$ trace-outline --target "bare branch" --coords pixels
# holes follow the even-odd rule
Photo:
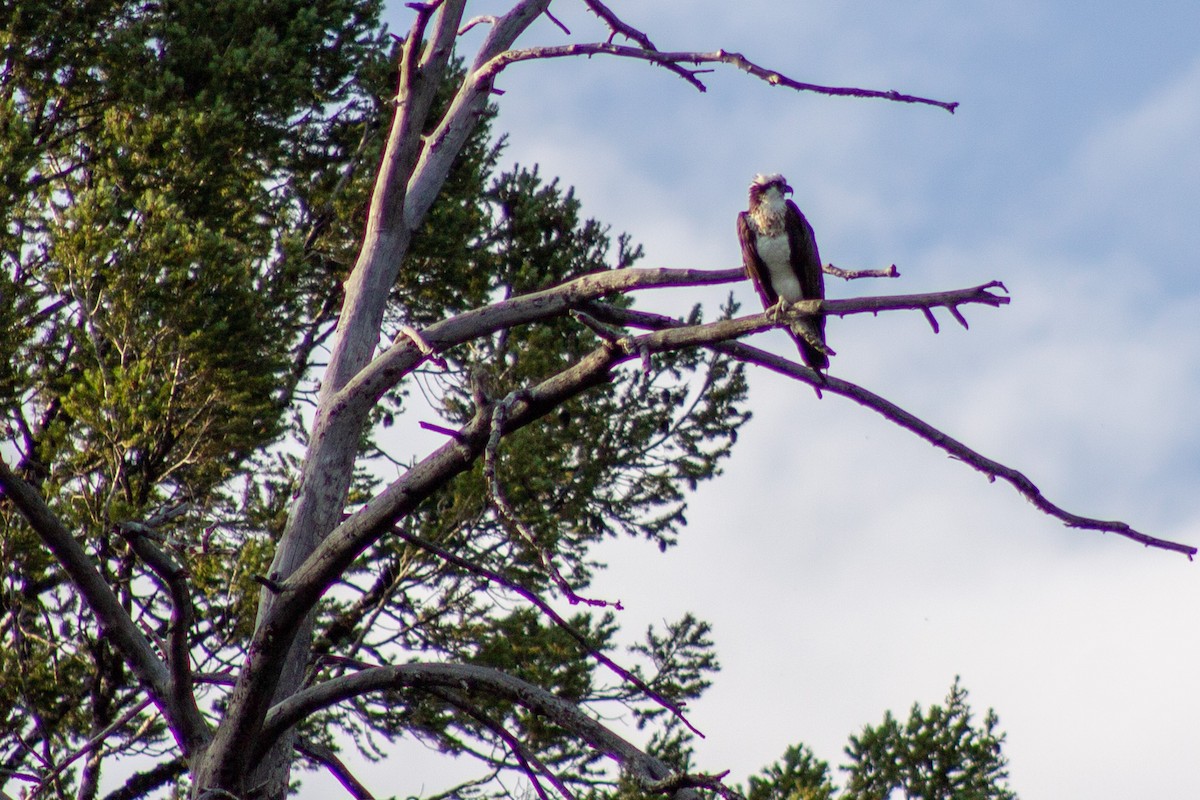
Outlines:
[[[392,525],[450,478],[468,469],[482,453],[491,434],[491,415],[485,411],[479,414],[459,430],[456,436],[419,462],[381,492],[367,505],[343,521],[281,586],[275,605],[256,633],[255,641],[285,641],[293,635],[295,627],[331,583],[367,547],[391,529]],[[599,348],[562,372],[524,391],[505,417],[503,432],[508,433],[523,427],[584,390],[607,380],[609,368],[621,358],[607,348]],[[263,656],[244,672],[238,688],[253,680],[271,681],[283,656],[277,646],[261,652]],[[262,675],[246,675],[262,670]]]
[[[290,729],[312,713],[364,694],[388,690],[414,689],[423,690],[477,691],[513,702],[551,721],[617,763],[643,786],[650,786],[673,776],[672,770],[661,761],[647,754],[588,715],[575,704],[559,697],[538,686],[490,668],[463,664],[407,664],[372,668],[330,680],[304,690],[273,707],[267,716],[258,748],[263,751],[285,730]],[[696,797],[691,787],[680,787],[672,796],[682,799]]]
[[[610,34],[606,43],[611,44],[618,35],[622,36],[646,50],[655,51],[659,50],[645,33],[627,24],[599,0],[585,0],[585,5],[609,26]],[[678,75],[701,91],[705,91],[705,86],[695,76],[693,72],[676,64],[660,63],[660,65]]]
[[[498,473],[499,447],[504,431],[504,423],[508,408],[518,399],[519,393],[515,392],[507,398],[492,406],[489,438],[484,451],[484,480],[489,499],[503,522],[523,539],[538,558],[548,576],[572,605],[582,603],[588,606],[604,608],[612,606],[621,609],[620,604],[581,596],[574,589],[558,569],[549,553],[538,543],[536,535],[520,518],[508,500],[500,481]]]
[[[832,264],[824,264],[823,271],[828,274],[847,280],[859,279],[863,278],[872,277],[897,278],[900,274],[895,264],[885,269],[875,270],[847,270],[837,267]]]
[[[924,316],[935,334],[940,333],[940,328],[938,323],[930,308],[923,308],[922,311]]]
[[[61,762],[49,773],[43,776],[37,776],[38,786],[34,788],[31,796],[36,797],[44,791],[49,790],[51,784],[75,761],[100,747],[113,733],[126,725],[154,701],[151,697],[147,697],[127,711],[116,720],[94,735],[82,746]]]
[[[521,0],[493,24],[492,31],[478,51],[475,62],[476,66],[508,49],[520,34],[524,32],[550,5],[550,0]]]
[[[317,742],[298,737],[295,744],[296,750],[319,763],[327,769],[356,800],[375,800],[373,795],[353,774],[345,764],[332,749]]]
[[[541,800],[550,800],[542,785],[539,775],[548,779],[566,800],[574,800],[574,795],[550,769],[514,735],[499,722],[488,715],[455,692],[438,688],[426,690],[447,703],[457,708],[485,726],[504,742],[530,781]]]
[[[369,504],[343,521],[281,585],[275,608],[267,624],[260,627],[257,637],[287,637],[332,582],[363,550],[387,532],[398,518],[408,513],[441,483],[468,468],[483,452],[492,434],[492,413],[484,410],[457,432],[456,436],[383,490]],[[605,344],[562,372],[520,392],[506,414],[502,427],[505,435],[530,423],[570,398],[608,379],[609,371],[621,362],[650,353],[700,346],[772,328],[782,323],[767,312],[693,326],[677,323],[648,335]],[[932,305],[979,303],[1002,306],[1009,298],[988,292],[993,283],[969,289],[930,294],[823,301],[802,301],[792,306],[797,313],[875,313],[882,310],[923,308]],[[437,348],[446,344],[436,329],[455,321],[451,320],[427,328],[422,335]],[[553,291],[557,300],[565,306],[572,286],[568,284]],[[545,308],[529,307],[527,296],[525,313],[543,317]],[[479,332],[461,325],[457,335],[473,335]],[[345,405],[366,400],[347,397]],[[622,270],[603,274],[616,277]]]
[[[471,19],[460,28],[458,32],[460,36],[477,26],[483,24],[490,24],[494,25],[499,19],[494,15],[480,15]]]
[[[653,287],[713,285],[745,280],[744,270],[654,269],[626,268],[584,275],[554,287],[522,295],[449,318],[423,329],[419,334],[432,350],[441,352],[454,345],[510,327],[564,314],[581,302],[611,294]],[[399,340],[355,376],[329,405],[341,413],[364,414],[371,405],[420,363],[424,356],[411,338],[407,341]]]
[[[422,356],[441,368],[446,369],[446,363],[423,338],[420,333],[410,326],[405,324],[399,327],[399,331],[393,341],[393,347],[405,336],[415,344]]]
[[[422,138],[436,92],[443,81],[467,0],[443,0],[413,5],[418,14],[403,49],[396,105],[368,208],[362,247],[346,284],[336,335],[322,383],[299,488],[273,559],[269,579],[285,578],[312,553],[320,539],[335,526],[348,492],[355,448],[346,444],[359,438],[366,416],[329,414],[333,396],[369,362],[377,344],[389,292],[415,231],[440,188],[462,141],[451,140],[451,152],[438,153],[435,170],[426,169],[434,144]],[[301,617],[281,640],[283,653],[256,638],[222,720],[194,777],[199,791],[239,786],[247,771],[244,742],[255,733],[278,687],[287,693],[302,680],[312,623]],[[286,786],[286,763],[276,758],[269,781]],[[260,593],[260,617],[267,617],[279,595]],[[460,120],[468,134],[478,120],[469,114]],[[468,92],[471,108],[483,109],[477,92]],[[413,184],[421,184],[420,197],[413,201]],[[493,27],[488,41],[496,36],[504,21]],[[295,658],[286,658],[294,646]]]
[[[940,292],[860,298],[841,300],[802,301],[792,305],[795,309],[811,313],[821,311],[827,314],[842,316],[855,313],[873,313],[886,310],[927,310],[938,307],[945,307],[958,317],[957,305],[980,304],[998,307],[1010,303],[1009,296],[995,293],[996,289],[1007,291],[1002,282],[992,281],[972,288]]]
[[[1137,531],[1124,522],[1099,520],[1073,514],[1062,509],[1045,498],[1035,484],[1018,471],[987,458],[887,400],[855,384],[827,375],[821,376],[812,370],[776,355],[739,342],[717,341],[706,345],[713,349],[831,392],[847,397],[874,411],[983,473],[992,481],[999,477],[1006,481],[1039,510],[1063,522],[1067,527],[1114,533],[1147,546],[1182,553],[1191,560],[1198,551],[1196,547],[1154,537]],[[673,328],[682,330],[686,327],[673,318],[594,303],[589,306],[590,312],[606,321],[656,330]]]
[[[549,10],[548,5],[544,12],[545,16],[554,24],[567,35],[571,35],[571,32],[564,23],[563,23]]]
[[[478,67],[509,48],[513,43],[549,6],[550,0],[520,0],[506,13],[492,22],[490,29],[476,56],[472,67],[442,118],[427,137],[420,137],[421,129],[411,130],[422,143],[418,159],[410,172],[404,198],[403,221],[407,233],[416,230],[432,205],[464,143],[485,113],[488,100],[493,88],[492,76],[478,72]],[[457,13],[461,20],[461,6]]]
[[[1150,547],[1182,553],[1191,560],[1198,552],[1196,547],[1154,537],[1140,532],[1122,521],[1108,521],[1080,516],[1064,510],[1046,499],[1036,485],[1021,472],[989,459],[874,393],[849,382],[827,376],[824,389],[847,397],[875,411],[985,474],[991,482],[999,477],[1011,485],[1034,506],[1046,514],[1063,522],[1067,527],[1113,533]],[[783,359],[758,351],[767,358],[761,364],[779,372]]]
[[[585,6],[609,26],[611,33],[608,41],[612,42],[616,35],[623,36],[643,48],[649,50],[654,50],[658,49],[644,32],[634,28],[623,21],[603,3],[599,0],[584,0]]]
[[[949,102],[901,93],[894,90],[875,90],[852,87],[835,87],[797,81],[778,72],[761,67],[738,53],[721,50],[705,53],[694,51],[670,52],[616,44],[609,42],[593,42],[510,50],[499,54],[480,67],[476,74],[479,79],[493,81],[496,75],[511,64],[523,61],[582,56],[606,55],[643,60],[665,67],[682,69],[685,78],[702,92],[707,89],[697,76],[703,71],[682,68],[683,64],[707,64],[720,63],[734,66],[771,85],[832,96],[885,99],[891,101],[935,106],[953,113],[958,106],[958,102]]]

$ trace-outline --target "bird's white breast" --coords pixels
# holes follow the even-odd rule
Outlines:
[[[803,298],[800,283],[791,263],[790,244],[786,229],[787,203],[778,187],[772,186],[766,190],[757,206],[751,210],[751,226],[755,233],[755,247],[768,272],[772,287],[778,296],[789,302],[795,302]]]
[[[803,299],[800,283],[792,267],[789,241],[786,231],[774,237],[757,233],[755,245],[758,253],[769,273],[771,284],[777,295],[791,303]]]

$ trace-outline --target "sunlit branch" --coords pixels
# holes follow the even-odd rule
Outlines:
[[[418,335],[434,353],[443,352],[452,346],[514,326],[562,315],[583,301],[645,288],[713,285],[746,280],[742,269],[717,270],[624,268],[585,275],[553,287],[525,294],[451,317],[422,329]],[[331,406],[347,410],[371,405],[430,355],[429,351],[415,343],[410,335],[398,339],[348,383]]]
[[[329,405],[340,413],[362,413],[362,409],[373,404],[423,361],[455,345],[514,326],[562,315],[590,300],[640,289],[713,285],[746,280],[743,269],[714,270],[625,268],[581,276],[554,287],[518,296],[457,315],[429,326],[413,336],[398,337],[390,348],[381,354],[355,376]],[[819,308],[829,314],[872,313],[880,311],[977,303],[1000,305],[1007,303],[1009,298],[990,292],[1003,285],[993,282],[982,286],[948,292],[824,301]],[[891,275],[891,271],[837,271],[850,277]],[[810,313],[817,312],[816,301],[802,301],[795,308]]]
[[[461,36],[477,26],[485,24],[492,25],[496,24],[498,18],[494,15],[479,15],[469,20],[459,29],[458,34]]]
[[[828,274],[847,280],[875,277],[876,278],[898,278],[900,274],[895,264],[890,265],[888,268],[875,270],[870,269],[862,270],[849,270],[843,269],[832,264],[824,264],[823,271]]]

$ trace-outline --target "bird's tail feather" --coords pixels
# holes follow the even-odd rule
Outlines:
[[[792,335],[797,344],[804,363],[810,368],[818,371],[827,369],[829,365],[828,354],[810,343],[810,338],[825,345],[824,333],[820,328],[810,322],[795,322],[790,326]]]

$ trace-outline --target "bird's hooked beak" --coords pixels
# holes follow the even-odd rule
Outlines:
[[[783,183],[781,191],[785,194],[793,194],[794,192],[793,188],[789,185],[787,183]]]

